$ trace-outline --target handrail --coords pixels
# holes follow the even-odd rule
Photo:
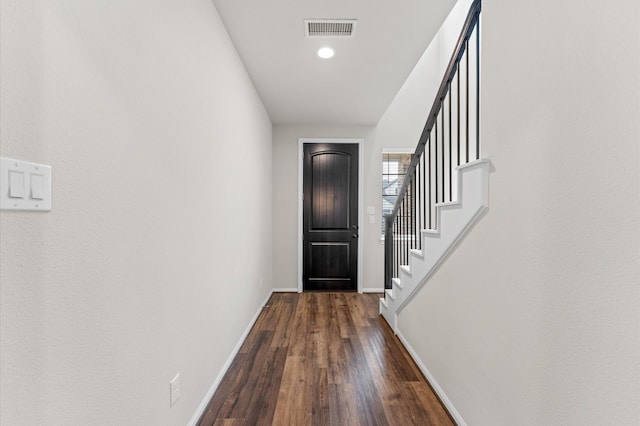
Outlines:
[[[466,19],[455,49],[446,70],[445,75],[442,81],[415,151],[414,156],[405,175],[404,181],[397,198],[394,208],[390,214],[385,216],[385,220],[390,217],[395,218],[401,205],[401,201],[404,197],[421,156],[425,150],[425,146],[429,139],[431,132],[438,117],[441,105],[445,98],[450,84],[454,76],[464,52],[464,47],[471,35],[479,19],[479,15],[481,11],[481,0],[474,0]]]
[[[391,213],[385,216],[385,289],[391,289],[393,274],[399,272],[400,261],[408,261],[410,249],[421,248],[419,225],[431,227],[431,213],[439,201],[438,194],[442,194],[442,201],[445,201],[445,156],[448,160],[449,173],[448,177],[449,201],[451,201],[453,183],[451,175],[453,150],[452,149],[452,81],[457,77],[457,114],[457,165],[461,164],[460,154],[461,150],[460,142],[461,138],[460,124],[461,110],[460,68],[462,59],[466,56],[466,91],[464,116],[466,121],[465,136],[465,162],[469,162],[469,122],[470,104],[469,81],[469,53],[468,44],[472,34],[476,31],[476,57],[475,130],[475,155],[478,160],[480,155],[479,134],[479,99],[480,93],[479,70],[479,18],[481,11],[481,0],[474,0],[471,5],[460,34],[438,90],[412,159],[404,177],[404,181],[398,193],[397,198]],[[445,112],[447,95],[448,99],[449,149],[445,155]],[[402,244],[395,244],[394,231],[407,235],[411,230],[412,239]],[[438,185],[438,164],[442,164],[440,185]],[[442,140],[442,149],[438,155],[438,139]],[[438,121],[441,117],[440,138],[438,134]],[[432,189],[435,191],[434,203],[431,197]],[[432,133],[436,134],[433,143],[428,145],[432,139]],[[434,175],[435,187],[430,179]],[[428,155],[424,154],[429,146]]]

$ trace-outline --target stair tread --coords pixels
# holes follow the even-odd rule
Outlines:
[[[402,281],[398,278],[393,278],[392,281],[392,283],[395,283],[398,287],[402,289],[403,288]]]
[[[424,258],[424,254],[422,250],[415,249],[411,249],[410,252],[412,255],[420,258]]]
[[[441,207],[454,206],[458,206],[462,204],[458,201],[449,201],[447,202],[442,202],[435,204],[435,207]]]
[[[400,270],[406,273],[407,275],[412,276],[412,272],[410,266],[408,265],[401,265],[400,268]]]
[[[393,291],[392,289],[386,289],[385,292],[385,294],[389,296],[392,300],[394,300],[394,296]]]

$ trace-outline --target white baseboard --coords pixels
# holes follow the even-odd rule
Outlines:
[[[260,306],[257,312],[252,319],[241,337],[225,362],[220,372],[216,378],[194,414],[188,424],[188,426],[195,426],[200,418],[203,414],[224,376],[230,367],[233,361],[247,337],[253,326],[257,320],[264,307],[268,302],[274,290],[269,293],[267,297]]]
[[[361,292],[364,293],[384,293],[384,289],[380,288],[363,288]],[[283,292],[293,292],[297,293],[299,289],[295,288],[275,288],[272,290],[274,293]]]
[[[411,346],[399,330],[397,330],[396,334],[410,355],[424,375],[431,386],[436,393],[447,410],[458,426],[468,426],[460,414],[456,409],[442,388]]]

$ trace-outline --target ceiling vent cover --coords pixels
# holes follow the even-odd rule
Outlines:
[[[354,37],[357,21],[356,19],[307,19],[305,22],[305,35],[308,37]]]

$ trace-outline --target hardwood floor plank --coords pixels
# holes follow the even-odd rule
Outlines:
[[[357,394],[357,406],[360,419],[363,424],[370,425],[388,425],[385,414],[383,405],[375,383],[375,378],[369,368],[368,362],[359,340],[357,338],[348,340],[347,351],[347,356],[359,367],[353,370],[354,376]]]
[[[203,426],[218,425],[229,426],[242,425],[314,425],[323,426],[346,425],[452,425],[453,423],[415,364],[397,338],[378,314],[378,295],[350,293],[277,293],[271,297],[198,423]]]
[[[307,304],[308,298],[300,297],[294,311],[293,326],[293,330],[290,335],[291,339],[289,342],[289,356],[302,356],[305,354],[306,342],[308,335],[313,331],[309,323],[308,310]]]
[[[445,410],[429,410],[428,407],[436,407],[441,406],[441,403],[427,382],[411,382],[406,385],[411,386],[411,390],[416,396],[417,406],[423,408],[420,418],[427,421],[420,424],[433,425],[439,425],[452,423],[451,419]]]
[[[313,383],[311,388],[312,402],[311,419],[313,424],[319,426],[330,424],[330,416],[329,393],[327,375],[327,368],[318,368],[315,372]]]
[[[305,356],[288,356],[286,359],[273,420],[273,425],[282,425],[305,424],[301,422],[307,415],[305,411],[309,408],[305,403],[305,388],[309,381],[309,372],[314,370],[307,364],[311,362]]]
[[[346,301],[352,314],[352,319],[357,330],[364,328],[370,327],[369,318],[380,316],[377,309],[373,312],[367,309],[370,305],[370,299],[369,295],[365,295],[354,293],[346,293],[345,295]],[[357,298],[364,298],[368,303],[359,303]],[[376,304],[380,296],[379,294],[375,296]]]
[[[340,294],[335,297],[334,302],[336,306],[337,320],[340,332],[340,337],[347,338],[357,336],[357,333],[352,314],[351,306],[358,304],[353,302],[348,305],[344,294]]]
[[[226,417],[220,412],[228,413],[237,399],[239,391],[246,382],[246,377],[250,371],[250,364],[251,360],[247,360],[246,355],[240,354],[234,359],[207,408],[201,420],[201,424],[211,424],[215,419]]]
[[[343,339],[336,338],[331,340],[332,342],[329,348],[328,371],[328,384],[341,384],[352,383],[351,372],[348,366],[348,360]]]
[[[276,407],[284,366],[286,359],[286,348],[276,348],[270,355],[264,364],[253,391],[249,405],[246,411],[246,423],[250,425],[271,425]]]
[[[329,391],[329,398],[330,416],[329,425],[352,426],[350,425],[357,426],[359,425],[368,426],[368,425],[361,423],[357,412],[357,408],[355,403],[357,395],[353,386],[349,384],[334,384],[332,385],[328,385]]]
[[[292,329],[293,317],[293,313],[296,309],[297,301],[293,294],[283,294],[275,294],[275,299],[272,295],[273,304],[269,303],[269,308],[272,312],[277,314],[275,320],[273,320],[274,328],[274,335],[272,343],[272,347],[278,347],[287,348],[291,338],[290,334]]]
[[[239,418],[235,419],[217,419],[213,424],[213,426],[242,426],[246,423],[244,418]]]
[[[260,337],[256,340],[257,347],[250,362],[245,363],[248,374],[243,376],[246,380],[242,382],[240,388],[237,393],[237,397],[233,402],[228,413],[221,411],[221,416],[229,418],[246,417],[250,407],[251,399],[252,395],[258,391],[259,381],[264,365],[269,362],[271,356],[270,345],[273,332],[271,331],[259,330]]]
[[[372,345],[372,350],[376,353],[380,355],[379,361],[383,367],[382,372],[387,379],[393,379],[401,381],[414,381],[419,380],[422,376],[414,362],[410,357],[405,356],[406,351],[398,339],[382,318],[377,318],[371,321],[376,323],[363,338],[366,338]]]

